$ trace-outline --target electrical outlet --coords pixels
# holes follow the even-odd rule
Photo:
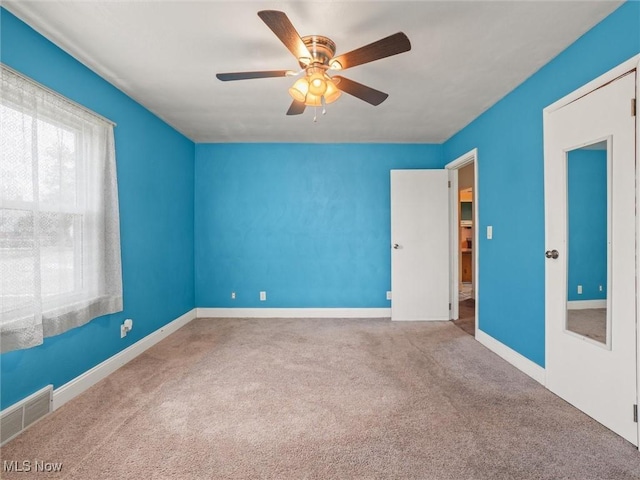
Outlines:
[[[599,285],[599,291],[602,292],[603,290],[603,286],[601,285]]]
[[[578,285],[577,288],[577,294],[581,295],[583,292],[583,290],[582,285]]]
[[[123,338],[128,334],[128,332],[132,330],[133,326],[133,320],[131,319],[125,319],[122,325],[121,323],[120,333],[120,337]]]
[[[231,299],[236,299],[236,294],[235,292],[231,292]]]
[[[266,301],[266,291],[261,291],[260,294],[260,301]]]
[[[490,240],[493,238],[493,227],[491,226],[487,226],[486,233],[486,238]]]
[[[387,291],[386,294],[386,298],[387,300],[391,300],[392,298],[392,293],[391,291]]]

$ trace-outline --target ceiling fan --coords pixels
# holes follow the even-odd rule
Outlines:
[[[318,35],[300,37],[294,26],[284,12],[272,10],[258,11],[258,15],[297,59],[302,70],[298,71],[284,70],[220,73],[215,76],[222,81],[280,77],[293,77],[305,73],[288,89],[293,101],[286,115],[295,115],[302,114],[307,106],[322,106],[324,115],[326,105],[335,102],[343,92],[347,93],[375,106],[383,102],[389,95],[339,75],[329,76],[327,71],[339,71],[405,52],[411,49],[410,41],[404,33],[399,32],[344,54],[335,57],[336,45],[330,38]]]

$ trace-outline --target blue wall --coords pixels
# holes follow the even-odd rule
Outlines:
[[[186,312],[194,308],[193,207],[194,144],[121,92],[61,50],[4,9],[0,9],[1,58],[2,62],[73,100],[116,122],[115,135],[119,189],[124,298],[124,312],[97,319],[84,326],[55,337],[47,338],[42,346],[1,355],[1,407],[6,407],[50,383],[58,387]],[[135,328],[124,340],[119,337],[119,325],[124,318],[133,318]]]
[[[607,150],[584,150],[580,149],[568,153],[567,164],[568,244],[568,300],[572,301],[602,299],[606,299],[607,287]],[[577,293],[577,285],[582,285],[582,294]],[[598,289],[602,285],[602,292]]]
[[[450,161],[474,148],[478,147],[478,182],[480,234],[479,251],[480,258],[478,320],[480,329],[540,365],[544,367],[544,250],[543,146],[542,111],[545,107],[640,52],[640,3],[635,1],[624,4],[526,81],[444,144],[445,160]],[[488,225],[493,225],[493,240],[487,240],[485,232]]]
[[[200,307],[390,307],[385,295],[390,286],[390,170],[404,168],[443,168],[442,147],[438,145],[328,144],[209,144],[196,146],[195,207],[196,304]],[[259,302],[260,290],[267,291],[267,302]],[[236,291],[236,300],[231,299],[231,291]]]

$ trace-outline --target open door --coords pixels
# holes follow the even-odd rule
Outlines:
[[[636,202],[635,118],[630,110],[631,99],[635,98],[636,73],[633,71],[546,115],[545,120],[545,223],[547,253],[545,275],[546,321],[546,382],[549,389],[632,443],[638,446],[638,430],[634,418],[637,412],[636,329]]]
[[[448,172],[444,170],[391,170],[391,250],[392,320],[449,320],[450,297],[449,260],[449,201]]]

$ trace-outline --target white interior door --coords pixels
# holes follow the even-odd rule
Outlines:
[[[448,176],[447,170],[391,170],[391,212],[392,320],[449,320],[449,225]]]
[[[549,389],[634,444],[638,445],[638,431],[634,419],[634,406],[637,402],[636,352],[635,185],[635,118],[631,114],[630,104],[635,95],[636,74],[633,72],[547,115],[545,119],[545,161],[546,291],[546,380]]]

